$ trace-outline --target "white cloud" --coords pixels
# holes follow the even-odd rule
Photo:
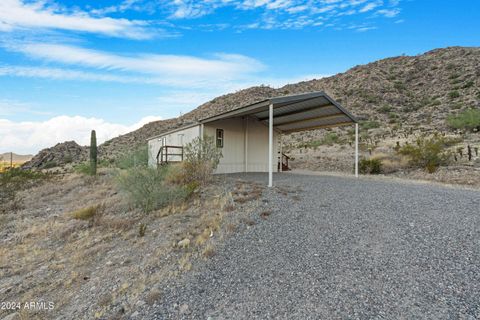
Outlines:
[[[55,117],[45,121],[27,122],[16,122],[5,119],[0,119],[0,153],[12,151],[18,153],[26,154],[29,153],[33,154],[44,148],[52,146],[59,142],[74,140],[81,145],[88,145],[90,137],[90,130],[96,129],[98,143],[102,143],[107,140],[117,136],[139,128],[145,124],[157,120],[161,120],[161,117],[152,116],[146,117],[131,125],[126,125],[110,122],[97,118],[88,118],[80,116],[68,116],[64,115]]]
[[[382,5],[383,5],[383,1],[375,1],[367,4],[362,8],[358,11],[361,13],[369,12],[370,11]]]
[[[77,76],[81,79],[90,80],[89,78],[109,81],[128,82],[127,77],[131,77],[132,81],[145,82],[177,86],[206,86],[224,81],[235,81],[247,78],[265,68],[262,63],[252,58],[243,55],[235,54],[218,53],[209,58],[202,58],[191,56],[148,54],[121,55],[67,45],[55,44],[28,43],[6,46],[7,49],[23,53],[31,57],[57,63],[97,69],[110,72],[117,72],[116,75],[103,75],[82,71],[66,71],[62,72],[58,69],[45,69],[25,70],[17,69],[13,71],[7,67],[0,67],[0,73],[11,73],[15,71],[22,72],[27,76],[35,72],[42,76],[50,74],[54,77],[74,78]]]
[[[128,83],[153,83],[153,81],[145,78],[116,75],[104,73],[99,73],[65,69],[59,68],[53,68],[29,66],[0,66],[0,76],[10,76],[34,78],[41,78],[58,80],[95,81],[109,82]]]
[[[137,21],[120,18],[116,19],[108,17],[94,17],[88,12],[77,10],[70,12],[53,5],[48,6],[46,1],[27,2],[20,0],[2,0],[0,3],[0,31],[5,32],[26,29],[55,29],[93,33],[117,37],[123,37],[137,39],[146,39],[150,38],[154,35],[145,29],[147,24],[143,21]]]
[[[397,8],[393,9],[386,9],[378,10],[377,13],[378,14],[382,15],[388,18],[393,18],[397,16],[400,12],[401,11]]]
[[[372,12],[376,9],[385,10],[375,15],[378,17],[389,17],[397,12],[400,1],[396,0],[385,1],[381,0],[194,0],[173,0],[167,6],[166,10],[170,10],[170,17],[174,19],[192,19],[207,15],[213,14],[217,9],[224,7],[230,7],[240,12],[236,14],[242,14],[242,11],[254,11],[260,13],[253,18],[249,13],[247,17],[247,22],[241,25],[232,25],[239,30],[248,29],[296,29],[326,25],[325,21],[329,20],[338,24],[343,24],[338,19],[350,16]]]

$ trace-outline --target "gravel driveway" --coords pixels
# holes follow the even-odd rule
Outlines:
[[[276,186],[297,186],[302,189],[300,201],[271,188],[264,196],[273,212],[266,220],[258,219],[258,223],[228,239],[217,251],[215,256],[163,289],[161,302],[150,319],[209,319],[480,319],[480,192],[425,184],[419,184],[362,178],[358,180],[348,177],[298,175],[289,173],[275,176]],[[240,177],[265,181],[265,175],[248,174]]]

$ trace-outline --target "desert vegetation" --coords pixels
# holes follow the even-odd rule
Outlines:
[[[0,227],[1,248],[0,279],[1,294],[5,299],[27,301],[41,298],[55,303],[55,317],[82,319],[111,319],[129,315],[142,304],[154,305],[161,295],[164,281],[188,271],[199,261],[213,257],[223,238],[252,226],[253,217],[268,217],[256,210],[261,201],[264,186],[242,181],[224,181],[211,175],[221,156],[211,139],[197,140],[185,147],[185,162],[161,167],[157,169],[148,168],[144,156],[146,149],[139,149],[123,155],[116,161],[106,161],[99,155],[97,173],[92,175],[90,160],[78,165],[69,172],[52,173],[47,169],[39,171],[14,169],[0,175],[1,196]],[[22,318],[39,319],[52,316],[42,311],[20,310],[17,315]],[[0,311],[0,319],[6,315],[5,311]],[[4,190],[12,191],[6,198]]]

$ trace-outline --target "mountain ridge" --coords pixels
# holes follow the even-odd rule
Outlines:
[[[255,86],[217,97],[201,105],[180,117],[151,122],[136,130],[109,140],[99,146],[100,155],[106,158],[114,158],[145,143],[148,138],[206,117],[237,108],[274,96],[302,93],[313,91],[324,91],[362,121],[377,121],[386,129],[393,127],[409,127],[420,130],[447,130],[445,119],[449,116],[467,108],[480,108],[480,47],[448,47],[435,49],[413,56],[401,56],[386,58],[362,65],[357,65],[344,72],[332,76],[289,84],[277,89],[266,86]],[[84,157],[75,160],[82,161]]]

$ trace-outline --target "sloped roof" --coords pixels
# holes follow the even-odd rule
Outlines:
[[[276,129],[286,133],[339,126],[352,124],[358,122],[354,116],[324,92],[312,92],[309,93],[275,97],[267,99],[239,108],[210,117],[202,119],[198,122],[207,123],[224,119],[246,116],[254,117],[268,124],[269,116],[269,106],[273,104],[273,125]]]

